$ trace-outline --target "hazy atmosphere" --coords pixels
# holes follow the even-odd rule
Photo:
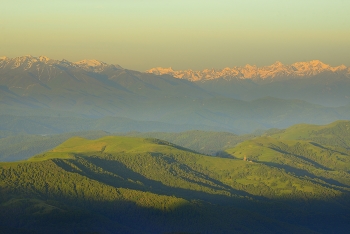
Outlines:
[[[246,0],[242,1],[156,0],[48,0],[0,0],[0,234],[78,234],[276,234],[350,234],[350,0]]]
[[[224,68],[248,64],[260,66],[269,65],[276,61],[287,64],[318,59],[333,66],[350,65],[350,13],[350,1],[342,0],[300,0],[290,1],[268,0],[264,1],[258,0],[237,1],[227,0],[208,1],[192,0],[171,0],[167,1],[153,0],[101,0],[54,1],[35,0],[31,1],[21,0],[13,1],[1,0],[0,16],[1,44],[0,56],[16,57],[28,54],[35,56],[44,55],[54,59],[67,59],[71,61],[86,59],[97,59],[108,63],[119,64],[126,68],[142,71],[157,66],[184,69]]]

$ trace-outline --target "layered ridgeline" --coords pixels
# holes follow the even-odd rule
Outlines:
[[[276,76],[272,79],[215,79],[196,82],[175,78],[168,74],[160,75],[129,70],[116,65],[111,65],[94,60],[85,60],[78,62],[70,62],[66,60],[55,60],[44,57],[23,56],[11,59],[4,57],[0,58],[0,108],[1,112],[0,131],[7,134],[22,132],[32,134],[50,134],[71,131],[101,130],[108,131],[183,131],[195,129],[217,131],[226,131],[238,134],[251,132],[257,129],[282,128],[299,123],[325,124],[340,119],[349,119],[350,109],[348,102],[349,79],[342,68],[333,69],[298,79],[280,79]],[[332,102],[343,107],[326,107],[304,101],[306,100],[327,105]],[[306,94],[309,98],[304,98]]]
[[[0,72],[1,104],[12,107],[12,112],[19,108],[28,107],[37,111],[47,108],[56,109],[56,114],[63,111],[62,116],[67,112],[72,112],[80,115],[97,116],[102,116],[119,114],[121,116],[126,115],[130,115],[147,110],[149,102],[154,102],[160,97],[167,99],[177,98],[183,96],[194,98],[199,98],[206,97],[208,93],[190,82],[176,79],[169,76],[158,76],[124,69],[118,65],[111,65],[95,60],[84,60],[77,62],[70,62],[66,60],[54,60],[43,56],[35,57],[29,55],[12,59],[6,57],[0,58]],[[163,111],[167,109],[162,106]],[[155,106],[160,103],[154,103]],[[132,104],[132,108],[128,107]]]
[[[109,135],[122,135],[126,136],[154,138],[161,139],[204,154],[214,156],[222,153],[222,151],[235,146],[239,143],[256,137],[265,134],[271,135],[272,133],[282,131],[278,129],[272,129],[252,134],[238,135],[232,133],[226,132],[204,131],[196,130],[180,132],[154,132],[164,126],[160,126],[156,123],[152,124],[148,121],[147,128],[143,128],[142,125],[136,123],[136,121],[121,121],[117,118],[109,118],[110,122],[114,122],[114,128],[102,127],[109,124],[103,121],[106,119],[100,119],[95,129],[104,128],[118,133],[112,133],[104,131],[94,131],[72,132],[57,134],[40,135],[34,134],[0,132],[2,136],[0,139],[0,161],[15,161],[27,159],[33,155],[41,153],[57,146],[73,136],[79,136],[91,139]],[[131,126],[136,126],[140,129],[151,131],[153,132],[139,132],[119,133],[126,130]],[[70,125],[66,125],[66,131],[73,129],[77,126],[81,126],[81,122]],[[33,128],[37,131],[43,130],[39,126],[31,124],[27,124],[28,128]],[[17,128],[25,129],[22,124]],[[75,129],[80,130],[84,128],[80,127]],[[87,123],[92,124],[92,120]],[[337,138],[343,138],[343,135]],[[340,140],[337,144],[341,144]],[[333,126],[334,124],[328,125]]]
[[[55,147],[74,136],[78,136],[90,139],[94,139],[109,135],[118,135],[118,133],[114,133],[114,134],[103,131],[85,131],[81,132],[73,132],[48,135],[24,134],[17,134],[0,138],[0,161],[15,161],[27,159],[36,154],[42,153]],[[192,131],[188,131],[176,133],[166,132],[149,132],[143,133],[139,132],[119,133],[119,135],[139,137],[156,138],[168,141],[206,155],[215,155],[219,152],[225,149],[230,148],[243,141],[255,137],[260,134],[237,135],[226,132],[219,132],[194,130]]]
[[[179,79],[190,80],[206,90],[230,97],[246,100],[251,100],[269,96],[286,99],[298,99],[318,104],[330,106],[337,106],[349,104],[349,99],[348,90],[350,90],[350,68],[343,65],[334,67],[317,60],[307,62],[299,62],[289,65],[285,65],[280,62],[277,62],[269,66],[260,67],[248,65],[242,67],[238,67],[219,69],[206,69],[201,71],[185,70],[183,71],[170,68],[152,68],[146,72],[159,75],[167,74]]]
[[[165,233],[178,232],[201,233],[274,233],[278,232],[289,233],[347,233],[349,229],[350,162],[348,122],[337,122],[327,126],[297,126],[266,136],[247,141],[227,150],[222,157],[205,156],[165,141],[154,139],[109,136],[94,140],[75,137],[68,140],[52,150],[24,161],[0,164],[1,217],[0,226],[2,230],[20,231],[55,232],[148,233]]]

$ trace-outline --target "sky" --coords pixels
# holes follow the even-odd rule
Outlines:
[[[85,59],[95,59],[109,63],[118,64],[125,68],[144,71],[153,67],[171,67],[176,70],[183,69],[200,70],[206,68],[219,68],[241,66],[248,64],[260,66],[269,65],[277,61],[287,64],[301,61],[320,60],[333,66],[342,65],[350,66],[350,0],[344,0],[142,0],[0,0],[0,56],[15,57],[29,54],[35,56],[44,55],[57,60],[66,59],[73,62]]]

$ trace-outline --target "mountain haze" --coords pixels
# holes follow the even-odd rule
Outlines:
[[[154,68],[147,71],[147,72],[160,75],[167,74],[171,75],[176,78],[189,80],[196,83],[200,87],[208,91],[221,95],[233,98],[245,100],[252,100],[268,96],[286,99],[298,99],[317,104],[329,106],[338,106],[350,104],[350,97],[348,93],[350,89],[350,68],[343,65],[335,67],[325,64],[318,60],[314,60],[309,62],[298,62],[291,65],[284,65],[278,62],[270,66],[259,67],[248,65],[242,67],[238,67],[219,69],[206,69],[202,71],[185,70],[183,71],[175,71],[170,68]]]
[[[111,65],[95,60],[84,60],[77,62],[70,62],[66,60],[55,60],[45,57],[22,56],[13,59],[4,57],[0,59],[0,100],[1,118],[5,118],[11,124],[0,123],[0,131],[17,132],[14,122],[19,119],[26,119],[22,122],[32,122],[37,127],[25,133],[45,134],[62,133],[69,125],[74,127],[69,131],[103,130],[116,129],[116,131],[149,131],[145,124],[159,125],[154,131],[174,131],[197,130],[226,131],[238,134],[251,132],[258,129],[283,128],[299,123],[326,124],[337,120],[350,118],[350,105],[348,105],[350,82],[344,67],[333,68],[318,61],[302,64],[294,64],[300,74],[307,74],[308,78],[288,79],[276,77],[269,79],[231,79],[221,78],[196,81],[175,78],[168,74],[160,75],[129,70],[117,65]],[[268,69],[288,69],[277,74],[289,74],[293,68],[278,63]],[[130,123],[124,127],[120,125],[125,120]],[[114,125],[110,119],[119,118]],[[74,122],[81,122],[73,126]]]

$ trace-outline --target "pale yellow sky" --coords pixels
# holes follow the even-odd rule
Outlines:
[[[291,1],[263,0],[247,0],[243,1],[225,0],[206,1],[192,0],[170,0],[166,1],[154,0],[121,0],[117,1],[107,0],[48,1],[38,0],[29,1],[23,0],[12,1],[8,0],[0,0],[0,56],[14,57],[29,54],[36,56],[45,55],[54,59],[66,59],[73,61],[84,59],[96,59],[111,63],[119,64],[123,67],[142,71],[156,66],[169,67],[176,69],[195,69],[233,67],[247,64],[268,65],[278,60],[288,65],[294,62],[318,59],[333,66],[343,64],[350,66],[350,1],[340,0],[297,0]]]

